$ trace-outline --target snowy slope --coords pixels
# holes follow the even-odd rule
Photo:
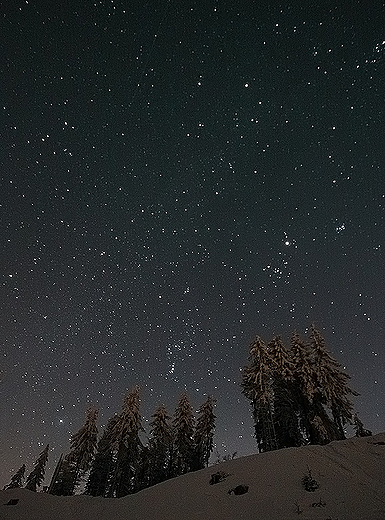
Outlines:
[[[332,443],[326,446],[308,446],[300,448],[292,448],[236,459],[173,479],[133,495],[119,499],[94,498],[86,496],[60,497],[20,489],[0,491],[0,520],[197,520],[292,520],[298,518],[302,520],[314,519],[327,520],[385,520],[385,433],[371,437],[357,438]],[[301,479],[308,471],[309,467],[320,488],[310,493],[302,488]],[[209,484],[210,476],[218,471],[231,474],[225,480],[214,485]],[[242,495],[228,494],[229,490],[241,484],[249,486],[248,492]],[[20,499],[16,505],[5,505],[11,499]]]

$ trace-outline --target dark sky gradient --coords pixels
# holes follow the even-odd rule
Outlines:
[[[303,334],[314,320],[331,350],[352,377],[352,386],[362,394],[353,401],[365,426],[376,432],[384,430],[385,388],[384,316],[385,152],[384,140],[385,21],[383,1],[254,2],[157,0],[145,1],[15,1],[2,8],[1,97],[1,312],[0,487],[8,482],[13,471],[26,462],[29,471],[46,442],[51,444],[49,473],[61,452],[68,450],[68,436],[82,425],[88,402],[100,407],[100,426],[120,407],[124,391],[138,383],[142,386],[143,414],[147,420],[162,401],[172,413],[182,390],[187,389],[195,409],[211,393],[218,399],[216,440],[220,454],[256,452],[249,406],[239,391],[240,369],[247,362],[248,345],[257,333],[267,341],[279,333],[287,343],[294,329]]]

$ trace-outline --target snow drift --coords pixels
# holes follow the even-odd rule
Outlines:
[[[13,489],[0,492],[0,520],[197,520],[282,520],[299,518],[303,520],[313,519],[328,520],[385,520],[385,432],[371,437],[355,438],[333,442],[325,446],[307,446],[299,448],[290,448],[244,457],[181,476],[120,499],[95,498],[87,496],[59,497],[43,493],[36,493],[23,489]],[[303,477],[310,474],[319,486],[313,492],[305,490],[302,481]],[[238,495],[232,492],[238,486],[242,486],[243,494]],[[220,471],[221,479],[211,479],[212,475]],[[210,484],[210,480],[221,480],[215,484]]]

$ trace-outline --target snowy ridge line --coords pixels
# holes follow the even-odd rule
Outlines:
[[[301,520],[385,520],[385,501],[382,497],[385,484],[385,432],[371,437],[353,438],[321,446],[308,446],[278,450],[231,460],[174,478],[123,498],[103,498],[80,495],[68,497],[55,496],[44,493],[35,493],[25,489],[11,489],[0,492],[0,520],[109,520],[113,519],[148,520],[196,520],[200,519],[219,520],[254,520],[258,519],[281,520],[294,520],[300,514]],[[319,485],[314,492],[306,491],[300,481],[309,469]],[[223,472],[224,478],[217,483],[210,485],[210,478],[217,472]],[[228,493],[238,487],[245,490],[243,494]],[[12,500],[17,503],[7,505]]]

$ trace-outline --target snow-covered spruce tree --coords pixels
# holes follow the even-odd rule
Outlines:
[[[78,471],[82,473],[86,472],[89,468],[93,459],[97,444],[98,429],[97,428],[96,423],[98,415],[98,410],[91,407],[86,412],[86,420],[84,425],[76,433],[72,435],[70,445],[71,450],[68,459],[76,464]]]
[[[312,405],[315,389],[315,377],[311,360],[309,347],[306,344],[300,337],[298,333],[294,332],[291,338],[291,347],[290,352],[293,363],[293,373],[295,398],[298,408],[300,429],[304,438],[304,442],[314,444],[318,444],[318,438],[312,424],[312,420],[314,416]]]
[[[73,495],[76,487],[89,468],[93,459],[97,443],[97,436],[98,432],[96,422],[99,411],[94,408],[89,408],[86,412],[86,419],[85,423],[71,438],[70,445],[71,451],[60,460],[57,468],[55,480],[50,487],[50,493],[57,495]]]
[[[121,412],[114,426],[112,433],[114,440],[114,446],[117,452],[114,470],[108,492],[108,496],[112,496],[121,497],[134,492],[138,490],[141,486],[136,480],[139,472],[140,456],[143,446],[138,433],[143,430],[141,422],[139,387],[136,387],[125,396]]]
[[[175,410],[172,423],[174,436],[173,471],[173,476],[177,476],[191,471],[194,452],[194,442],[193,444],[194,426],[195,422],[191,405],[187,394],[185,391],[181,397]]]
[[[97,445],[96,453],[92,464],[86,487],[85,493],[94,496],[106,496],[109,481],[113,470],[113,461],[115,440],[113,436],[115,425],[119,418],[117,414],[108,420],[105,430]]]
[[[152,420],[150,424],[149,455],[151,470],[149,481],[149,485],[154,485],[168,479],[171,475],[173,435],[170,423],[170,417],[164,405],[160,405],[152,416]]]
[[[334,427],[324,408],[322,400],[317,390],[317,380],[311,350],[307,344],[301,339],[297,333],[294,333],[291,339],[291,353],[294,366],[294,370],[293,374],[296,385],[297,398],[300,421],[300,425],[305,441],[311,444],[326,444],[335,438],[335,434]]]
[[[213,397],[209,396],[201,405],[198,410],[198,415],[193,439],[194,443],[194,457],[192,466],[192,470],[198,470],[208,466],[210,456],[213,449],[213,442],[216,416],[214,414],[214,408],[216,401]]]
[[[77,481],[82,478],[90,467],[96,450],[97,443],[98,429],[96,425],[98,414],[98,409],[91,407],[86,412],[86,420],[84,425],[76,433],[72,435],[70,446],[71,450],[68,456],[68,461],[76,466],[76,479],[74,484],[76,485]]]
[[[45,466],[48,459],[49,446],[48,444],[40,454],[38,458],[35,463],[35,466],[33,470],[28,476],[26,480],[25,488],[30,490],[36,492],[37,488],[41,485],[44,479],[45,470]]]
[[[273,396],[274,424],[278,449],[279,448],[298,446],[303,445],[303,440],[299,426],[299,414],[296,389],[293,376],[294,366],[290,354],[281,340],[280,336],[276,336],[267,346],[271,358],[273,363],[272,368],[272,386]]]
[[[4,486],[3,490],[9,489],[13,489],[22,487],[22,485],[24,478],[26,467],[24,463],[18,470],[11,478],[11,480],[9,484],[5,486]]]
[[[316,378],[316,386],[315,399],[330,408],[333,419],[332,423],[334,435],[334,440],[345,439],[344,426],[347,422],[352,423],[353,417],[353,406],[348,397],[350,395],[359,395],[347,386],[350,376],[343,371],[340,364],[332,357],[327,348],[324,339],[319,331],[312,325],[310,337],[311,341],[310,345],[312,350],[314,370]]]
[[[273,395],[272,391],[273,371],[273,362],[269,354],[267,347],[258,335],[250,345],[249,350],[249,364],[243,369],[241,387],[242,385],[242,392],[246,398],[250,400],[252,405],[255,431],[259,452],[264,452],[274,450],[278,448],[273,417]]]

